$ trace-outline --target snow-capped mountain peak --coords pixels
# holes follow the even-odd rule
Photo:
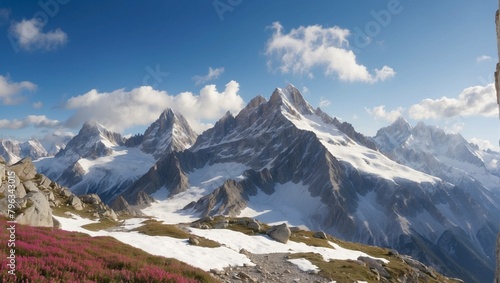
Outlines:
[[[172,151],[181,151],[191,146],[196,141],[197,135],[191,128],[189,124],[182,114],[178,113],[175,113],[173,109],[169,108],[162,112],[157,120],[151,124],[145,132],[140,147],[144,152],[152,154],[157,160],[161,156]]]
[[[69,141],[64,149],[59,152],[55,157],[61,157],[63,156],[70,160],[70,164],[76,161],[80,158],[86,158],[95,159],[99,157],[110,155],[112,152],[112,147],[115,146],[123,145],[124,141],[123,137],[119,133],[114,133],[108,130],[102,125],[94,121],[85,122],[78,134]]]
[[[314,109],[303,97],[299,90],[292,85],[290,83],[286,88],[282,89],[277,87],[271,96],[269,101],[272,105],[276,105],[280,104],[287,108],[293,115],[294,109],[299,113],[303,115],[308,115],[314,113]]]

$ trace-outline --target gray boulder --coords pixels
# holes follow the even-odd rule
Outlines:
[[[51,208],[47,199],[43,192],[29,192],[25,197],[28,203],[27,208],[19,214],[16,218],[16,220],[19,224],[33,226],[49,227],[53,227],[54,225]]]
[[[267,235],[272,239],[279,242],[286,244],[291,236],[291,232],[287,224],[283,222],[283,224],[276,226],[271,227],[267,232]]]
[[[40,176],[39,186],[43,188],[44,189],[49,189],[52,182],[49,178],[42,174],[40,174],[41,178]]]
[[[260,225],[257,221],[252,219],[251,222],[250,220],[246,226],[254,231],[257,232],[261,230],[261,226]]]
[[[25,192],[33,192],[40,191],[36,184],[34,182],[30,181],[26,181],[21,184],[23,185],[25,190],[27,191]]]
[[[14,194],[16,197],[17,198],[23,198],[25,197],[27,193],[23,184],[21,183],[19,183],[15,188]]]
[[[73,195],[69,198],[69,199],[68,203],[76,210],[83,210],[83,204],[79,198],[77,196]]]
[[[30,158],[24,158],[10,167],[11,170],[15,172],[17,177],[22,181],[27,181],[32,179],[35,178],[36,173],[36,169]]]
[[[69,197],[73,195],[73,194],[68,188],[64,187],[62,189],[61,187],[60,194],[61,196],[65,197]]]
[[[325,232],[321,231],[318,231],[314,233],[313,236],[315,238],[323,239],[327,239],[327,236]]]
[[[98,204],[103,202],[97,194],[88,194],[90,195],[86,195],[80,196],[81,201],[87,204]]]

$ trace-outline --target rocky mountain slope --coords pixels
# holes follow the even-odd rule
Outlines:
[[[79,133],[68,142],[67,146],[52,158],[47,158],[35,161],[39,171],[63,185],[70,187],[75,194],[98,194],[104,202],[109,202],[115,198],[153,165],[155,161],[171,151],[184,149],[190,146],[196,138],[196,134],[191,129],[182,115],[176,114],[168,108],[159,117],[143,134],[126,139],[119,134],[111,132],[101,125],[94,122],[85,123]]]
[[[90,217],[97,219],[106,219],[117,220],[117,216],[113,210],[103,203],[98,195],[83,195],[77,196],[66,187],[63,187],[42,174],[38,174],[35,167],[30,158],[26,158],[12,165],[6,165],[4,160],[0,158],[0,215],[6,217],[23,225],[47,227],[59,227],[58,221],[54,219],[54,215],[68,210],[77,211],[81,211]]]
[[[498,209],[496,199],[485,199],[493,196],[487,194],[481,185],[470,189],[395,162],[376,150],[374,142],[358,133],[347,123],[342,124],[319,109],[313,109],[294,86],[283,89],[275,89],[268,102],[264,97],[255,97],[236,117],[228,113],[211,128],[203,133],[189,150],[182,152],[172,152],[157,162],[149,171],[123,192],[122,197],[132,205],[145,205],[144,195],[151,195],[165,202],[165,207],[186,203],[184,213],[201,216],[220,214],[234,216],[250,215],[269,218],[275,221],[293,221],[311,228],[323,230],[342,239],[381,246],[391,247],[434,266],[440,271],[474,282],[492,281],[494,271],[494,254],[492,249],[498,229]]]

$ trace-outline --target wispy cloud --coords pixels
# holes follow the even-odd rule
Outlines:
[[[283,27],[279,22],[274,22],[271,27],[274,31],[272,37],[268,40],[265,53],[268,57],[268,65],[270,69],[274,69],[274,65],[278,65],[277,70],[283,73],[288,73],[303,74],[309,77],[314,77],[313,72],[315,68],[324,68],[323,75],[330,76],[337,76],[341,81],[372,83],[386,80],[395,76],[396,72],[390,66],[384,66],[380,69],[374,69],[371,74],[366,67],[357,63],[356,56],[354,52],[350,49],[348,38],[351,31],[336,26],[329,28],[325,28],[320,25],[301,26],[286,33]]]
[[[10,28],[10,32],[20,48],[29,51],[40,49],[45,51],[52,50],[65,45],[68,40],[67,34],[58,27],[56,30],[45,32],[43,30],[45,24],[35,18],[13,23]]]
[[[492,58],[491,57],[486,55],[483,55],[478,57],[477,56],[476,61],[479,63],[485,61],[490,61]]]
[[[5,77],[0,75],[0,101],[5,105],[9,105],[16,104],[23,100],[21,95],[23,90],[33,91],[38,87],[34,83],[27,81],[18,82],[14,82],[10,81],[9,77]]]
[[[39,101],[37,102],[36,102],[32,104],[33,108],[38,109],[42,108],[43,106],[43,102]]]
[[[476,86],[467,88],[456,98],[442,97],[438,99],[425,99],[409,108],[408,112],[411,118],[416,119],[429,119],[448,118],[458,116],[477,116],[494,117],[499,115],[498,110],[498,106],[496,102],[496,91],[494,83],[484,86]]]
[[[193,79],[194,80],[196,85],[200,85],[208,82],[214,80],[218,79],[220,75],[224,72],[224,67],[221,67],[213,69],[212,67],[209,67],[208,72],[208,74],[204,76],[194,76]]]
[[[76,110],[75,114],[66,122],[66,126],[70,128],[80,127],[87,120],[94,120],[114,131],[121,132],[125,129],[140,125],[147,125],[156,120],[161,112],[169,107],[183,114],[195,131],[201,132],[209,127],[211,122],[221,117],[228,111],[237,112],[244,107],[244,101],[238,93],[240,85],[235,81],[230,81],[222,92],[218,91],[215,85],[208,85],[202,88],[199,94],[194,94],[186,91],[176,95],[170,95],[164,91],[155,90],[148,86],[139,87],[128,91],[121,89],[108,93],[92,90],[82,95],[70,98],[65,105],[66,109]]]
[[[404,111],[404,108],[400,107],[394,110],[390,111],[386,111],[385,109],[385,105],[382,105],[375,107],[372,109],[365,108],[366,111],[375,119],[380,119],[385,120],[389,122],[393,122],[398,118],[402,116],[402,112]]]
[[[11,120],[4,119],[0,120],[0,129],[20,129],[30,127],[30,126],[38,128],[55,128],[61,126],[61,123],[57,120],[53,120],[49,119],[44,115],[27,115],[24,119],[20,120],[17,119]]]

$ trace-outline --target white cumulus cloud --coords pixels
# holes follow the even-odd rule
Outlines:
[[[274,64],[278,65],[277,70],[283,73],[289,73],[304,74],[310,77],[314,77],[313,68],[318,67],[322,67],[326,76],[336,76],[343,81],[372,83],[385,80],[395,76],[396,72],[391,67],[385,66],[370,73],[366,67],[357,63],[355,54],[349,47],[349,43],[348,38],[351,31],[336,26],[329,28],[325,28],[321,25],[301,26],[286,33],[283,27],[279,22],[275,22],[271,27],[274,31],[272,37],[268,40],[265,53],[268,57],[268,65],[272,70]]]
[[[52,31],[43,32],[44,25],[46,24],[41,21],[34,18],[27,20],[25,19],[20,22],[16,22],[11,25],[10,30],[11,34],[21,49],[28,50],[34,50],[38,49],[45,50],[52,50],[66,44],[68,40],[67,34],[59,28]]]
[[[28,81],[16,82],[12,82],[8,77],[0,76],[0,100],[2,104],[9,105],[15,104],[22,100],[22,98],[20,95],[23,90],[33,91],[38,87],[33,83]]]
[[[365,108],[365,109],[370,115],[374,117],[374,119],[380,119],[385,120],[392,123],[393,122],[398,118],[402,116],[403,108],[399,107],[397,109],[390,111],[386,111],[385,109],[385,105],[382,105],[375,107],[372,109]]]
[[[200,85],[213,80],[217,79],[224,71],[224,67],[217,68],[213,69],[212,67],[209,67],[208,72],[208,74],[204,76],[194,76],[193,79],[194,80],[196,85]]]
[[[17,119],[11,120],[4,119],[0,120],[0,129],[19,129],[26,128],[31,126],[37,128],[55,128],[61,126],[61,122],[57,120],[53,120],[49,119],[44,115],[27,115],[24,119],[20,120]]]
[[[171,95],[164,91],[156,90],[149,86],[144,86],[127,91],[122,89],[107,93],[101,93],[96,90],[92,90],[82,95],[70,98],[65,104],[65,108],[75,110],[75,114],[68,119],[65,125],[71,128],[80,127],[86,120],[94,120],[102,124],[112,131],[120,132],[131,127],[148,125],[157,119],[161,112],[167,108],[171,108],[185,116],[193,129],[199,133],[208,128],[209,125],[228,111],[235,113],[244,108],[244,101],[238,93],[240,85],[235,81],[230,81],[222,92],[218,91],[215,85],[208,85],[202,88],[199,94],[194,94],[186,91],[176,95]]]
[[[494,117],[499,115],[497,102],[495,84],[490,84],[485,86],[476,86],[467,88],[456,98],[442,97],[438,99],[432,99],[428,98],[423,100],[419,103],[411,106],[408,111],[411,118],[419,120],[422,119],[428,119],[449,118],[457,116],[477,116]]]

